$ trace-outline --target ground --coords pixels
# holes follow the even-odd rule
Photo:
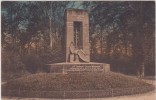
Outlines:
[[[152,91],[147,93],[134,95],[126,96],[120,96],[116,97],[102,98],[97,98],[83,99],[63,99],[66,100],[155,100],[156,98],[156,91]],[[62,99],[52,99],[38,98],[20,98],[16,97],[16,98],[3,97],[2,100],[64,100]],[[152,80],[144,80],[147,82],[151,84],[156,85],[156,81]]]
[[[98,98],[84,99],[63,99],[66,100],[155,100],[156,98],[156,92],[154,91],[144,94],[142,94],[127,96],[122,96],[116,97],[102,98]],[[7,98],[2,98],[2,100],[11,100],[9,99],[14,100],[64,100],[62,99],[49,99],[41,98],[43,99],[39,98],[9,98],[11,99]]]

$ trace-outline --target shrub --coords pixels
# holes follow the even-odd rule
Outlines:
[[[23,62],[25,65],[26,70],[27,70],[32,73],[38,72],[37,71],[42,69],[45,65],[44,61],[40,58],[42,57],[40,57],[36,54],[28,54],[30,55],[25,55],[23,58]]]
[[[24,68],[25,66],[23,63],[19,54],[13,53],[6,50],[3,50],[2,48],[2,72],[16,72],[21,71],[26,69]]]

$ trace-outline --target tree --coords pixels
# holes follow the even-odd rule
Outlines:
[[[65,21],[63,21],[64,9],[65,9],[67,4],[69,3],[67,2],[60,2],[50,1],[46,2],[38,2],[38,6],[41,8],[39,10],[42,16],[44,16],[41,18],[46,19],[48,19],[48,22],[46,21],[43,23],[50,23],[45,25],[48,27],[49,27],[49,32],[50,42],[50,46],[52,50],[53,47],[53,43],[58,40],[55,40],[59,37],[57,37],[60,32],[62,33],[62,31],[60,31],[62,28],[64,24],[63,22]]]
[[[90,13],[90,19],[91,27],[93,27],[90,31],[94,34],[98,34],[101,39],[100,38],[101,47],[101,51],[103,52],[102,50],[104,41],[107,40],[106,44],[104,45],[107,45],[106,52],[109,57],[115,54],[118,58],[122,55],[126,55],[131,57],[133,65],[137,70],[136,71],[143,75],[144,71],[143,72],[143,67],[146,61],[145,60],[148,54],[144,52],[150,51],[150,47],[146,47],[148,46],[146,44],[148,40],[154,43],[151,38],[152,36],[154,39],[154,21],[155,23],[154,16],[154,2],[130,2],[124,1],[126,2],[120,1],[122,2],[84,2],[84,6],[87,8],[91,8]],[[97,25],[102,28],[98,30],[101,30],[100,34],[99,34],[95,31],[93,32],[93,31]],[[108,39],[106,39],[102,38],[103,36]],[[92,5],[89,4],[92,3]],[[154,53],[155,52],[151,53],[154,54]],[[148,28],[146,27],[149,26]]]

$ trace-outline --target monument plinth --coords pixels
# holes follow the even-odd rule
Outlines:
[[[110,65],[108,64],[102,63],[98,63],[90,62],[90,52],[89,35],[89,22],[88,13],[86,10],[74,9],[69,9],[65,10],[65,31],[65,62],[62,63],[48,64],[50,67],[50,72],[62,73],[77,72],[94,72],[92,71],[101,72],[109,72],[110,70]]]

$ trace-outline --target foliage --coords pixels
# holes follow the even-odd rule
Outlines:
[[[22,63],[17,65],[23,67],[32,72],[36,72],[38,68],[42,69],[45,64],[49,62],[56,62],[63,61],[64,43],[65,34],[64,23],[64,10],[67,8],[82,8],[87,9],[89,13],[89,17],[90,41],[91,58],[93,61],[110,63],[112,65],[116,65],[116,67],[113,66],[113,71],[115,67],[120,70],[120,71],[127,68],[127,71],[132,68],[134,73],[139,72],[142,74],[144,73],[143,69],[147,70],[146,74],[154,74],[153,70],[155,68],[154,64],[155,48],[154,40],[155,26],[155,1],[147,1],[149,2],[141,1],[132,2],[126,1],[84,1],[80,2],[68,1],[59,2],[55,1],[47,1],[43,2],[35,1],[16,1],[12,2],[6,1],[2,1],[2,33],[2,47],[3,51],[8,52],[7,50],[10,49],[12,53],[11,53],[10,57],[2,59],[2,63],[7,63],[9,64],[9,58],[13,60],[18,59],[20,59],[16,61]],[[2,66],[3,70],[8,68],[4,64]],[[43,60],[42,64],[37,63]],[[121,65],[126,66],[121,68]],[[5,58],[6,54],[3,55]]]
[[[2,66],[2,72],[5,72],[3,73],[10,71],[11,72],[15,72],[24,71],[25,69],[25,67],[22,61],[21,60],[19,55],[17,54],[13,54],[13,53],[8,51],[2,50],[2,64],[3,68]]]
[[[155,24],[154,15],[154,7],[155,3],[151,1],[152,2],[132,2],[123,1],[119,2],[84,2],[84,6],[89,9],[91,9],[90,12],[90,30],[91,36],[97,34],[97,36],[93,39],[96,44],[95,39],[98,38],[99,45],[94,53],[96,53],[101,52],[98,54],[105,55],[100,57],[102,61],[103,57],[107,58],[107,61],[114,63],[115,62],[112,62],[114,58],[118,60],[119,59],[123,56],[128,56],[131,58],[131,62],[136,69],[136,72],[140,72],[140,74],[145,73],[142,71],[144,64],[146,69],[150,68],[149,67],[147,63],[148,63],[148,59],[154,59],[153,58],[154,54],[154,28]],[[94,46],[90,48],[95,48],[95,45],[90,46]],[[150,67],[154,69],[154,66]],[[151,63],[154,63],[153,60],[152,61]],[[98,29],[97,31],[97,27],[99,27]]]

